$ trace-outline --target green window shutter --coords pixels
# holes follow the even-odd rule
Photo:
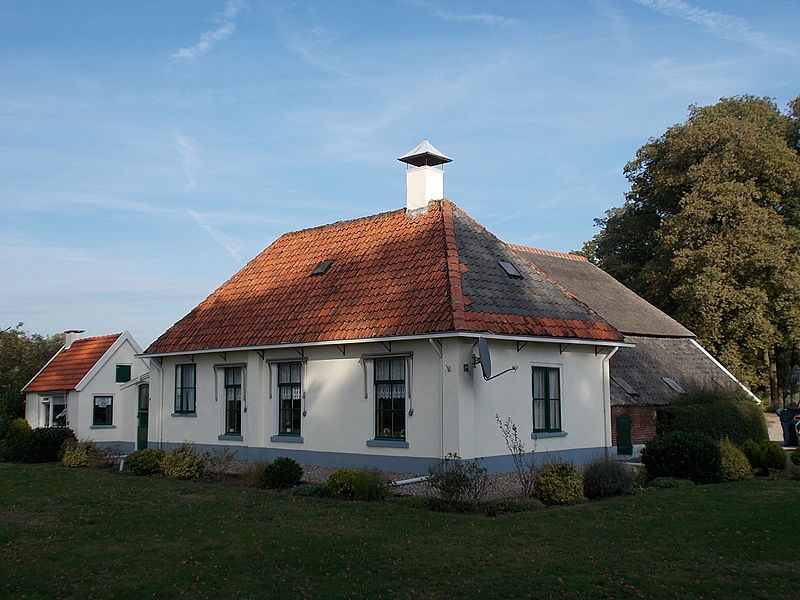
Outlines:
[[[131,365],[125,365],[118,364],[116,367],[116,376],[115,381],[118,383],[125,383],[131,380]]]

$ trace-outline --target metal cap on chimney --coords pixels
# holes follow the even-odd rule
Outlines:
[[[452,162],[452,159],[441,152],[426,139],[413,149],[398,159],[408,165],[406,173],[407,185],[407,216],[414,216],[425,212],[430,200],[440,200],[444,198],[443,183],[444,172],[442,168],[435,168],[446,163]]]

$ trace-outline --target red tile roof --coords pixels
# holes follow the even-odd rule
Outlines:
[[[507,315],[493,309],[469,307],[476,301],[479,291],[466,296],[461,284],[466,283],[480,291],[480,272],[470,273],[459,249],[467,216],[449,201],[431,202],[427,212],[408,218],[404,209],[284,234],[154,342],[145,352],[151,354],[324,341],[362,339],[446,332],[474,331],[609,340],[622,339],[615,330],[559,289],[549,292],[538,313],[527,305],[515,307],[516,314]],[[489,247],[504,259],[517,257],[485,229]],[[547,311],[553,293],[576,314],[563,312],[563,305],[554,315]],[[543,278],[533,274],[519,285],[555,286]],[[325,274],[311,277],[312,270],[323,260],[334,261]],[[578,318],[542,319],[538,314],[549,317],[569,314]]]
[[[508,243],[506,245],[515,250],[534,253],[541,254],[574,260],[589,262],[586,257],[574,254],[542,249],[526,246]]]
[[[51,361],[45,367],[22,391],[27,392],[39,392],[72,390],[122,334],[113,334],[102,336],[79,339],[73,342],[70,348],[60,350]]]

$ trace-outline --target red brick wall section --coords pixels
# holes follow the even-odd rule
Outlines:
[[[612,445],[617,445],[616,419],[619,414],[627,414],[631,417],[632,441],[633,444],[644,444],[656,435],[657,423],[657,413],[655,408],[651,407],[617,406],[611,406]]]

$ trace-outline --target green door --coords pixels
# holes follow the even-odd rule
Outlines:
[[[138,400],[137,404],[138,408],[137,413],[138,418],[137,435],[137,450],[147,448],[148,428],[149,389],[149,384],[143,384],[138,387]]]
[[[627,455],[633,455],[633,449],[631,431],[631,419],[629,415],[625,414],[619,414],[616,419],[617,449],[618,454]]]

